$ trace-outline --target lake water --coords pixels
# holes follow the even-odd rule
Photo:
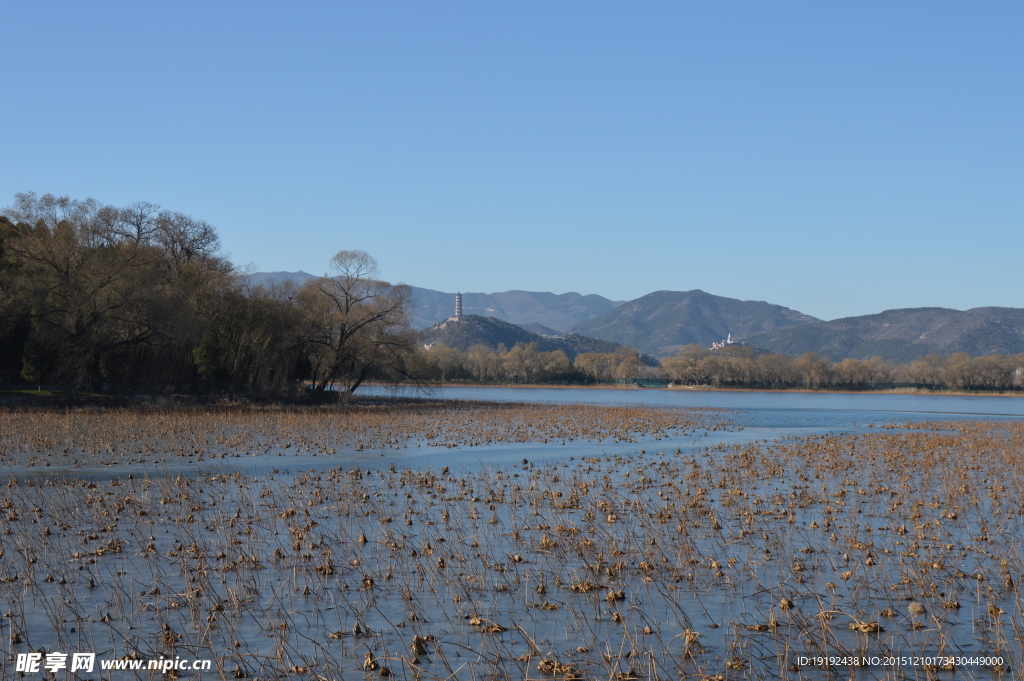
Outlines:
[[[893,423],[971,419],[1024,418],[1024,397],[775,392],[575,388],[444,387],[428,391],[390,390],[368,385],[361,397],[394,396],[460,400],[565,404],[569,403],[722,409],[730,426],[727,430],[702,431],[690,437],[656,441],[641,437],[635,442],[592,442],[584,440],[554,443],[520,442],[439,449],[415,446],[383,449],[339,447],[337,455],[326,458],[291,448],[274,451],[275,456],[244,457],[216,462],[206,461],[200,470],[259,474],[274,470],[313,470],[353,464],[374,468],[393,465],[469,467],[512,464],[522,458],[550,462],[594,454],[627,454],[653,446],[694,451],[716,446],[805,435],[866,432],[874,426]],[[170,458],[155,464],[126,462],[113,465],[77,464],[72,475],[97,479],[117,478],[128,472],[153,476],[191,474],[198,470],[190,459]],[[58,478],[69,474],[68,470],[52,467],[6,465],[5,473]]]
[[[755,391],[715,391],[651,389],[462,387],[436,388],[426,393],[407,390],[394,391],[373,387],[367,395],[429,396],[440,399],[514,402],[646,405],[657,407],[710,408],[726,410],[734,428],[727,432],[702,433],[700,437],[660,445],[686,448],[834,432],[863,432],[871,426],[893,423],[978,419],[1024,418],[1024,397],[923,395],[917,394],[763,392]],[[450,454],[452,462],[471,462],[483,459],[500,463],[519,454],[547,459],[594,448],[591,443],[579,442],[557,447],[532,444],[498,445]],[[599,449],[605,453],[623,453],[637,449],[634,445],[602,443]]]
[[[23,481],[5,488],[0,516],[0,600],[5,610],[0,678],[13,678],[13,653],[94,650],[107,657],[212,659],[213,673],[180,673],[181,679],[280,678],[366,679],[367,655],[401,679],[553,678],[540,661],[555,660],[595,679],[746,678],[991,678],[993,669],[975,660],[997,655],[1017,670],[1024,656],[1016,629],[1024,571],[1019,491],[1010,470],[956,467],[961,454],[942,459],[958,477],[938,475],[926,466],[888,469],[878,440],[838,457],[788,436],[851,433],[913,438],[913,432],[877,428],[892,423],[1022,418],[1024,399],[917,395],[476,387],[436,389],[428,396],[441,399],[722,409],[686,435],[618,441],[560,440],[436,448],[414,443],[380,449],[341,447],[329,457],[291,446],[200,463],[179,457],[153,465],[130,462],[73,468],[7,467]],[[941,653],[964,657],[956,671],[925,672],[920,663],[822,670],[798,659],[814,654],[891,656]],[[925,604],[929,616],[920,618],[907,608],[911,600]],[[833,472],[813,469],[829,456],[841,466]],[[784,448],[812,447],[803,458]],[[978,440],[986,450],[1003,442]]]
[[[1024,417],[1024,397],[860,393],[680,390],[655,389],[454,387],[434,388],[427,394],[444,399],[644,405],[682,407],[708,407],[756,412],[770,412],[762,418],[779,417],[777,425],[784,426],[794,412],[812,412],[824,421],[857,419],[893,417],[931,419],[950,416],[1005,416]],[[420,393],[407,390],[389,391],[373,386],[368,394],[395,394],[412,396]],[[816,418],[809,415],[800,421]]]

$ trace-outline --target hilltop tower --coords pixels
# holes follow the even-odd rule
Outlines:
[[[462,299],[461,292],[457,292],[455,299],[455,313],[454,318],[457,319],[461,318],[462,314]]]

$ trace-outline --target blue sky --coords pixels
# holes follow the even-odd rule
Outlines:
[[[86,196],[117,205],[143,199],[205,219],[217,227],[225,250],[239,266],[322,273],[334,251],[361,248],[376,256],[387,279],[448,291],[551,290],[630,299],[658,289],[690,290],[779,303],[825,319],[902,307],[1024,306],[1024,3],[963,3],[539,3],[58,3],[14,1],[0,4],[3,46],[0,68],[0,206],[22,191]]]

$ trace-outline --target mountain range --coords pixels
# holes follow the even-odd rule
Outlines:
[[[547,329],[553,335],[563,333],[580,322],[606,314],[624,301],[613,301],[598,295],[583,295],[576,293],[555,294],[548,292],[513,291],[493,293],[463,293],[463,315],[489,316],[521,326],[536,324]],[[455,294],[412,286],[413,302],[411,326],[416,329],[425,329],[454,315]],[[252,284],[271,284],[289,281],[299,285],[317,276],[304,272],[260,272],[247,276]]]
[[[876,356],[904,364],[929,353],[947,355],[958,352],[979,355],[1024,353],[1024,308],[980,307],[964,311],[942,308],[911,308],[825,321],[782,306],[761,301],[745,301],[694,291],[657,291],[628,302],[611,300],[597,295],[518,291],[462,294],[464,316],[488,317],[520,327],[518,332],[495,324],[475,329],[467,338],[503,337],[502,343],[549,341],[546,337],[574,334],[589,341],[607,341],[606,349],[566,349],[571,356],[584,351],[611,352],[617,344],[640,348],[645,354],[655,357],[671,356],[682,346],[693,343],[707,347],[732,335],[733,340],[767,351],[791,355],[817,351],[837,360],[848,357],[865,359]],[[427,329],[453,315],[455,294],[413,287],[413,328]],[[292,281],[298,284],[315,276],[307,273],[272,272],[248,275],[255,284]],[[466,341],[450,338],[440,341],[458,348]]]
[[[744,341],[757,347],[782,354],[796,355],[810,351],[819,352],[836,359],[850,357],[861,359],[878,356],[894,362],[907,363],[923,355],[934,353],[941,355],[963,352],[975,356],[998,354],[1016,354],[1024,352],[1024,310],[1013,308],[982,307],[963,311],[941,308],[917,308],[889,310],[876,314],[845,318],[812,324],[770,330],[745,336]]]
[[[657,291],[618,306],[604,315],[584,321],[571,328],[575,332],[640,348],[646,353],[658,357],[670,356],[684,345],[695,343],[705,345],[726,339],[731,333],[735,340],[757,333],[782,328],[816,323],[820,320],[782,306],[759,301],[744,301],[712,295],[700,290],[683,292],[671,291]]]
[[[623,302],[610,300],[598,295],[583,295],[574,292],[561,294],[546,292],[531,292],[514,290],[497,293],[462,293],[463,314],[492,317],[524,327],[535,324],[545,328],[550,332],[561,333],[582,322],[605,314]],[[412,327],[417,328],[427,328],[451,316],[454,310],[455,295],[412,286],[414,303]]]

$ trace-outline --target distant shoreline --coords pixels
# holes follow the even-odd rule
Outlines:
[[[0,410],[24,407],[67,407],[71,406],[128,407],[163,399],[184,404],[209,405],[225,399],[273,405],[320,405],[334,401],[310,400],[304,395],[206,394],[172,393],[161,394],[81,393],[74,396],[64,391],[21,389],[7,387],[0,389]],[[1003,392],[989,391],[932,391],[909,388],[872,389],[860,390],[789,388],[766,388],[691,386],[672,386],[665,388],[654,388],[625,384],[579,384],[469,383],[437,382],[422,385],[366,383],[365,387],[408,389],[415,392],[418,388],[492,388],[529,390],[533,389],[622,390],[645,390],[699,393],[763,393],[899,395],[911,395],[949,397],[1024,397],[1024,391]],[[365,392],[356,391],[356,401],[368,397]]]
[[[838,389],[776,388],[723,387],[707,386],[669,386],[665,388],[654,388],[623,384],[582,384],[578,385],[556,384],[494,383],[462,383],[440,382],[427,384],[427,387],[506,388],[529,389],[602,389],[625,390],[661,390],[695,392],[752,392],[775,393],[840,394],[885,394],[926,395],[960,397],[978,396],[983,397],[1024,397],[1024,391],[954,391],[948,390],[934,391],[910,388],[895,388],[858,390]]]

